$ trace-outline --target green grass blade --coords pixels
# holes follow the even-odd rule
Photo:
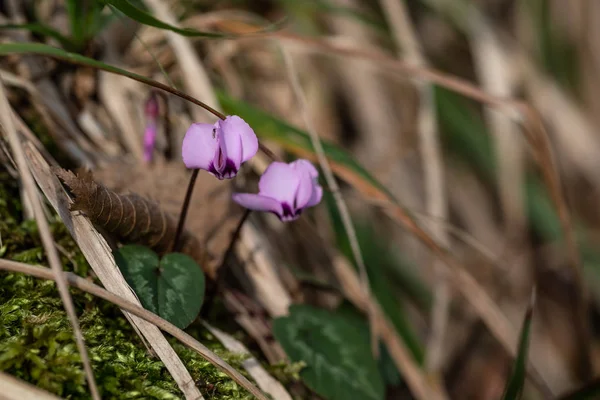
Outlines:
[[[522,393],[525,382],[528,353],[530,339],[533,310],[535,303],[535,288],[532,293],[531,300],[524,317],[523,323],[520,335],[518,351],[511,374],[507,382],[502,400],[517,400],[521,398]]]
[[[6,44],[0,44],[0,55],[21,54],[36,54],[50,57],[74,64],[86,66],[94,68],[119,75],[125,76],[153,87],[169,92],[203,108],[221,118],[226,117],[208,105],[183,92],[146,77],[78,54],[69,52],[62,49],[38,43],[8,43]]]
[[[84,41],[84,32],[81,15],[81,6],[83,2],[82,0],[66,0],[66,6],[72,38],[79,47]]]
[[[204,32],[193,29],[183,28],[183,29],[166,23],[156,18],[147,12],[137,7],[127,0],[103,0],[105,3],[110,5],[128,17],[142,24],[158,28],[175,32],[183,36],[192,37],[223,38],[227,35],[211,32]]]
[[[26,30],[30,32],[48,37],[53,38],[59,42],[65,49],[75,49],[75,44],[70,39],[61,34],[61,33],[50,27],[42,24],[36,23],[28,23],[24,24],[4,24],[0,25],[0,30]]]

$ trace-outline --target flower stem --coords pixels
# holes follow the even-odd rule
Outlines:
[[[232,235],[230,242],[219,267],[216,271],[216,278],[211,290],[207,291],[206,299],[202,311],[202,315],[205,316],[210,312],[216,295],[222,287],[225,274],[224,270],[239,237],[243,226],[251,213],[251,209],[246,209],[244,213],[240,219],[236,228]]]
[[[181,238],[190,202],[195,184],[199,171],[198,169],[194,169],[190,178],[190,179],[185,197],[182,207],[175,236],[172,249],[175,252],[179,251],[181,247]]]

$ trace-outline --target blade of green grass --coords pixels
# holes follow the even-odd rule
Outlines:
[[[190,37],[219,38],[231,38],[239,36],[239,35],[200,31],[195,29],[187,28],[179,28],[169,24],[156,18],[152,15],[144,10],[137,7],[128,0],[100,0],[119,11],[128,17],[142,24],[165,30],[170,30],[183,36]],[[272,31],[278,29],[279,27],[285,20],[285,18],[282,20],[272,24],[255,33]]]
[[[71,36],[75,43],[79,46],[84,42],[84,33],[82,15],[82,6],[85,1],[79,0],[66,0],[66,7],[69,21],[69,25],[71,30]]]
[[[38,23],[27,23],[25,24],[6,24],[0,25],[0,30],[26,30],[33,33],[42,35],[48,37],[53,38],[59,42],[65,49],[72,50],[76,48],[73,41],[54,29],[48,26]]]
[[[343,16],[355,19],[360,22],[364,23],[381,33],[386,33],[385,25],[382,19],[366,12],[347,6],[338,5],[333,2],[325,0],[306,0],[302,1],[292,0],[278,0],[279,3],[296,13],[310,13],[312,17],[326,13]]]
[[[137,7],[127,0],[101,0],[106,4],[110,5],[128,17],[142,24],[175,32],[183,36],[192,37],[223,38],[227,35],[211,32],[204,32],[193,29],[183,28],[183,29],[166,23],[156,18],[149,13]]]
[[[87,57],[58,48],[38,43],[7,43],[5,44],[0,44],[0,55],[21,54],[36,54],[50,57],[74,64],[86,66],[123,76],[125,76],[148,85],[165,91],[182,98],[205,109],[220,118],[225,118],[225,116],[208,105],[183,92],[146,77]]]
[[[536,293],[534,288],[531,296],[531,300],[525,314],[520,335],[518,351],[511,374],[506,384],[503,396],[503,400],[517,400],[521,398],[526,376],[526,370],[529,346],[530,340],[533,311],[535,305]]]

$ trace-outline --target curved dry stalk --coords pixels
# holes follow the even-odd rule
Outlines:
[[[202,324],[230,351],[236,354],[249,356],[241,364],[254,379],[262,390],[271,395],[275,400],[292,400],[292,398],[285,388],[280,382],[273,378],[243,344],[232,336],[205,322]]]
[[[168,333],[196,352],[255,396],[260,400],[269,400],[265,394],[241,374],[205,346],[191,336],[167,321],[149,311],[78,276],[69,272],[64,272],[64,276],[68,284],[95,296],[101,298],[138,317],[151,323],[163,331]],[[50,269],[2,259],[0,259],[0,270],[22,273],[39,278],[57,281]]]
[[[348,238],[355,262],[358,267],[363,290],[366,298],[370,298],[370,288],[369,279],[356,234],[348,208],[344,200],[334,175],[329,164],[319,137],[308,114],[305,95],[300,84],[298,74],[288,52],[283,46],[279,46],[286,66],[291,86],[294,93],[313,146],[315,150],[319,164],[324,173],[327,184],[332,193]],[[370,323],[372,346],[373,354],[378,355],[378,344],[379,334],[374,323],[374,312],[371,306],[367,310]]]
[[[89,388],[93,399],[100,400],[100,395],[94,377],[93,371],[72,299],[69,293],[67,284],[64,277],[59,255],[55,247],[51,232],[43,210],[34,179],[26,161],[25,154],[12,117],[12,111],[7,99],[3,83],[0,80],[0,120],[9,143],[23,183],[28,198],[32,206],[34,214],[40,233],[42,243],[52,269],[62,301],[70,323],[73,329],[78,350],[80,354]]]
[[[301,44],[313,51],[318,51],[328,55],[335,55],[368,59],[381,67],[389,68],[406,75],[433,83],[504,112],[511,118],[525,126],[524,134],[531,147],[537,155],[536,159],[542,171],[545,184],[550,188],[552,201],[557,209],[562,228],[565,233],[567,244],[570,250],[571,266],[578,272],[580,267],[578,252],[574,240],[574,230],[564,196],[560,188],[560,179],[553,164],[549,137],[543,125],[542,119],[536,109],[528,103],[516,99],[500,97],[487,93],[468,81],[433,69],[414,66],[402,61],[397,60],[380,52],[366,51],[322,40],[309,38],[285,32],[272,32],[258,35],[255,37],[241,38],[237,40],[254,40],[258,37],[267,38],[274,37],[286,41]],[[232,26],[223,21],[214,22],[222,29],[238,33],[255,29],[254,25],[239,22]],[[311,157],[308,153],[290,146],[290,150]],[[345,171],[343,175],[357,182],[350,172]]]
[[[398,222],[411,232],[437,256],[446,267],[450,280],[454,286],[472,306],[487,327],[513,358],[517,357],[518,345],[518,333],[493,300],[479,284],[464,268],[455,256],[435,242],[406,212],[403,208],[390,202],[388,208],[384,210],[390,217]],[[528,372],[535,385],[544,393],[552,393],[551,385],[545,379],[540,372],[540,360],[533,358]]]
[[[425,375],[410,353],[405,344],[399,337],[393,326],[374,299],[366,295],[361,288],[362,284],[354,269],[345,257],[332,250],[332,266],[337,279],[341,285],[344,295],[359,309],[364,311],[373,310],[373,321],[376,325],[382,340],[385,344],[397,368],[402,374],[411,392],[417,399],[426,400],[445,400],[449,397],[443,392],[443,388],[436,386],[436,382],[431,382]]]
[[[443,163],[436,124],[437,118],[433,87],[426,82],[416,81],[420,101],[417,119],[418,120],[419,144],[424,173],[425,198],[427,213],[435,217],[446,218],[448,210],[443,172]],[[434,301],[430,318],[431,332],[427,345],[427,353],[425,363],[427,369],[437,374],[442,366],[445,333],[448,324],[451,296],[445,271],[439,260],[435,258],[433,267],[435,278]],[[397,46],[401,49],[400,54],[405,56],[406,61],[412,65],[419,67],[427,67],[427,62],[423,54],[413,25],[409,17],[403,0],[380,0],[381,6],[387,19]],[[449,244],[448,235],[441,224],[433,224],[428,226],[432,236],[445,247]]]

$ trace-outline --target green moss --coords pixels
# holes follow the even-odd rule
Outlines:
[[[0,272],[0,370],[8,373],[67,399],[89,399],[83,370],[70,326],[54,283],[19,274]],[[104,399],[177,399],[183,396],[160,360],[150,355],[137,335],[118,308],[111,304],[75,289],[71,291],[93,366],[96,379]],[[2,237],[1,255],[6,258],[35,263],[46,263],[35,223],[19,219],[22,211],[16,184],[5,172],[0,171],[0,230]],[[198,355],[173,339],[168,339],[185,364],[206,399],[250,399],[248,393]],[[51,225],[56,241],[59,245],[64,268],[87,278],[90,268],[60,220],[54,219]],[[193,326],[189,332],[237,369],[241,370],[241,358],[228,352],[208,333],[198,326]]]

